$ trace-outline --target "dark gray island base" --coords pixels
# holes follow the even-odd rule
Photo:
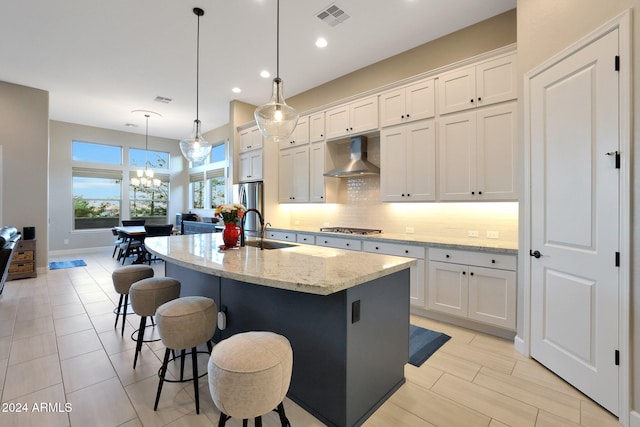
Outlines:
[[[330,426],[359,426],[396,390],[404,383],[404,365],[408,362],[409,338],[409,268],[326,296],[294,291],[247,283],[208,274],[174,264],[166,260],[166,275],[180,280],[182,285],[181,296],[200,295],[213,298],[221,311],[226,310],[227,327],[224,331],[217,330],[214,339],[218,341],[240,332],[255,330],[273,331],[288,338],[293,348],[294,361],[291,385],[287,396],[320,420]]]

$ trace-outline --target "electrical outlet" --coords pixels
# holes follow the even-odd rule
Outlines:
[[[468,237],[478,237],[479,235],[478,231],[476,230],[469,230],[468,233]]]
[[[414,227],[406,227],[405,230],[406,233],[414,233]]]
[[[499,232],[497,231],[487,231],[486,236],[487,238],[492,239],[498,239],[499,237]]]

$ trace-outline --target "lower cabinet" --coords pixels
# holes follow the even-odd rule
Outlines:
[[[514,331],[516,324],[516,260],[515,256],[440,249],[429,249],[427,309],[433,310],[489,324]]]
[[[425,292],[426,278],[425,274],[426,270],[425,257],[426,250],[424,246],[416,246],[400,244],[365,241],[363,244],[362,250],[366,252],[377,253],[388,255],[416,258],[418,262],[418,266],[411,267],[410,280],[410,304],[416,306],[423,308],[425,305]]]
[[[265,237],[269,239],[295,242],[296,240],[296,233],[292,232],[279,231],[275,231],[267,230],[266,233]]]
[[[362,251],[362,242],[360,239],[350,238],[341,238],[330,236],[318,236],[316,239],[316,245],[321,246],[333,247],[333,248]]]
[[[32,278],[37,277],[36,266],[36,239],[30,240],[20,239],[14,251],[11,264],[9,266],[7,280],[11,280],[25,278]]]

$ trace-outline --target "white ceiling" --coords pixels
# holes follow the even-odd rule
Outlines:
[[[192,7],[202,7],[206,13],[200,20],[200,117],[205,131],[227,124],[229,102],[234,98],[257,106],[268,101],[276,65],[276,0],[0,0],[0,80],[50,91],[50,119],[144,134],[144,117],[131,110],[152,110],[163,116],[150,119],[150,135],[179,139],[190,135],[196,112],[196,18]],[[358,69],[513,8],[517,0],[280,0],[280,72],[287,98]],[[331,27],[316,17],[317,13],[334,3],[351,16],[341,24]],[[317,36],[324,36],[330,44],[322,50],[314,46]],[[272,72],[272,78],[264,79],[258,75],[263,68]],[[172,98],[169,104],[154,102],[157,96]],[[242,88],[242,94],[233,94],[230,89],[235,86]],[[126,123],[138,124],[139,128],[127,128]]]

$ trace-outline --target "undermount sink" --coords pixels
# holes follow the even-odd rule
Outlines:
[[[263,249],[267,250],[274,249],[280,249],[296,246],[298,245],[293,244],[277,242],[269,241],[263,241]],[[260,240],[251,240],[245,242],[246,247],[247,246],[260,248]]]

